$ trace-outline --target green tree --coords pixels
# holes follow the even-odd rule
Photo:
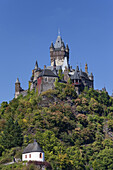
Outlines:
[[[23,138],[21,129],[17,121],[14,123],[14,119],[11,117],[7,122],[3,132],[2,135],[1,139],[1,143],[5,149],[8,149],[12,147],[21,146],[23,142]]]
[[[98,169],[103,170],[108,170],[106,169],[112,170],[113,168],[113,149],[112,148],[108,149],[106,147],[104,150],[100,151],[96,158],[93,162],[93,169],[96,170],[100,170]]]

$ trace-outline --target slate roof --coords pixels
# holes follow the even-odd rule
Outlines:
[[[80,72],[79,69],[78,67],[77,67],[73,75],[71,75],[71,79],[81,79],[81,77],[87,79],[89,79],[88,75],[85,71],[84,73],[80,68]]]
[[[49,77],[59,77],[53,73],[54,72],[49,69],[44,69],[40,74],[38,77],[48,76]]]
[[[57,39],[54,45],[54,48],[57,49],[61,48],[64,44],[60,35],[59,36],[58,34]]]
[[[75,71],[74,75],[71,75],[71,79],[80,79],[80,75],[79,72]]]
[[[36,141],[34,141],[34,143],[27,144],[29,145],[24,149],[23,154],[33,152],[44,152]]]
[[[87,74],[87,73],[80,71],[80,76],[86,78],[84,79],[89,79],[88,75]]]
[[[80,79],[80,76],[79,67],[77,66],[75,71],[73,75],[71,75],[71,79]]]

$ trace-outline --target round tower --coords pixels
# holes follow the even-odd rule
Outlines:
[[[18,77],[15,83],[15,98],[17,98],[20,93],[20,88],[21,90],[20,85],[19,79]]]

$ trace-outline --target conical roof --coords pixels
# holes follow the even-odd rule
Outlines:
[[[27,144],[29,145],[24,149],[23,154],[25,153],[36,152],[44,152],[36,141],[34,141],[34,143]]]
[[[58,35],[56,41],[54,45],[54,48],[57,49],[58,47],[58,49],[62,47],[63,45],[64,47],[64,44],[60,35]]]
[[[54,48],[53,42],[51,42],[51,44],[50,48]]]
[[[16,81],[16,83],[20,83],[19,80],[19,78],[17,78]]]
[[[35,70],[39,69],[38,68],[38,64],[36,60],[35,66]]]

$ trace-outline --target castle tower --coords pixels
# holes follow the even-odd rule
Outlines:
[[[15,85],[15,98],[17,98],[20,93],[20,88],[21,90],[19,79],[17,78]]]
[[[51,66],[53,66],[54,62],[54,58],[57,66],[61,66],[63,64],[65,56],[67,56],[67,60],[69,63],[69,48],[67,44],[65,48],[65,46],[63,41],[62,40],[61,36],[59,35],[58,34],[56,41],[54,45],[52,44],[54,43],[51,43],[50,50],[50,56],[51,62]]]

